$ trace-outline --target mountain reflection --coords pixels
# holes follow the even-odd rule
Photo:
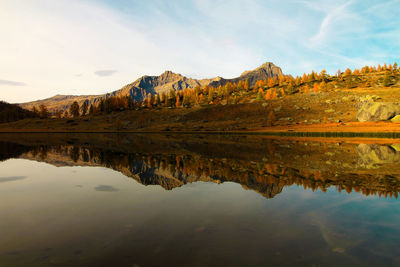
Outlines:
[[[367,196],[372,195],[397,198],[400,187],[400,170],[398,163],[400,156],[397,145],[385,144],[350,143],[342,141],[325,142],[308,140],[304,141],[275,139],[267,137],[257,137],[233,136],[229,137],[213,136],[178,136],[128,135],[124,136],[102,135],[67,135],[25,135],[19,138],[14,136],[2,135],[0,159],[20,158],[45,162],[57,166],[103,166],[117,171],[145,185],[159,185],[168,190],[199,181],[219,183],[230,182],[241,184],[243,188],[253,190],[270,199],[281,193],[284,187],[294,185],[301,186],[307,189],[326,191],[330,187],[336,188],[337,191],[356,192]]]

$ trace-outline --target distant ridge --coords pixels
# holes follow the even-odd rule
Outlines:
[[[136,101],[140,101],[150,94],[157,94],[168,93],[171,89],[176,91],[208,85],[216,87],[220,85],[224,85],[228,82],[236,82],[248,80],[250,86],[253,86],[257,80],[263,80],[269,78],[277,77],[283,74],[281,68],[270,62],[267,62],[253,70],[243,72],[239,77],[231,79],[226,79],[219,77],[208,79],[192,79],[168,70],[158,76],[148,76],[146,75],[139,78],[132,83],[126,85],[120,89],[107,94],[99,95],[81,95],[77,96],[71,95],[57,95],[46,99],[18,104],[25,109],[30,109],[34,106],[38,106],[42,104],[46,105],[46,106],[51,113],[56,110],[60,110],[64,111],[68,109],[71,104],[76,100],[81,106],[85,101],[89,104],[96,104],[103,98],[110,96],[129,96]]]

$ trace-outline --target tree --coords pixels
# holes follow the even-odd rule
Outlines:
[[[176,103],[176,95],[175,90],[171,89],[169,93],[168,102],[168,106],[170,107],[174,107]]]
[[[345,75],[348,76],[352,74],[352,72],[348,67],[345,72]]]
[[[307,82],[307,76],[304,72],[301,80],[301,83],[303,83]]]
[[[259,101],[263,100],[263,91],[260,87],[259,89],[256,100]]]
[[[386,70],[383,82],[383,84],[386,88],[387,87],[391,86],[393,84],[391,78],[390,73],[391,72],[387,71]]]
[[[268,90],[267,89],[265,96],[265,100],[270,100],[272,97],[272,89]]]
[[[249,89],[249,84],[248,79],[246,79],[243,85],[244,90],[248,91]]]
[[[34,116],[39,116],[39,112],[36,107],[37,106],[33,106],[32,109],[32,113],[36,115]]]
[[[49,117],[49,113],[47,107],[43,104],[42,103],[39,107],[39,116],[42,118],[47,118]]]
[[[94,111],[94,108],[92,103],[89,108],[89,115],[93,115]]]
[[[62,112],[63,114],[62,110],[58,109],[54,111],[54,114],[56,118],[61,118],[62,116]]]
[[[275,115],[273,111],[271,110],[268,115],[267,118],[267,126],[269,126],[269,127],[273,125],[275,119]]]
[[[160,106],[162,101],[161,102],[160,94],[157,94],[156,97],[156,106]]]
[[[324,81],[326,81],[327,77],[326,71],[324,68],[320,73],[320,79]]]
[[[85,116],[88,110],[88,106],[87,101],[84,101],[84,102],[81,108],[82,114],[82,116]]]
[[[64,114],[64,118],[67,118],[69,115],[68,110],[65,110]]]
[[[105,110],[105,106],[103,98],[100,100],[99,106],[98,104],[98,109],[100,112],[104,112]]]
[[[69,108],[69,114],[70,114],[74,117],[78,117],[79,115],[79,105],[77,101],[74,101],[72,105]]]
[[[113,110],[113,102],[111,97],[107,97],[104,102],[104,111],[108,114],[112,112]]]
[[[321,91],[325,91],[323,90],[327,89],[327,85],[325,81],[322,81],[319,86]]]
[[[315,81],[313,88],[313,92],[319,92],[320,87],[318,83],[316,82]]]

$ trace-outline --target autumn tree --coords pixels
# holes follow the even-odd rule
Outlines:
[[[267,118],[267,125],[268,127],[272,126],[275,120],[275,115],[273,111],[271,110],[268,115]]]
[[[247,91],[249,90],[249,84],[248,79],[246,79],[243,84],[243,89]]]
[[[383,81],[383,85],[386,87],[388,87],[392,85],[393,84],[391,79],[390,72],[388,71],[386,71],[385,74]]]
[[[84,101],[83,105],[82,103],[81,112],[82,116],[85,116],[88,110],[88,105],[87,101]]]
[[[263,100],[263,90],[260,88],[259,88],[256,100],[259,101]]]
[[[102,99],[101,97],[98,107],[99,112],[104,112],[105,110],[105,106],[103,97]]]
[[[176,95],[175,90],[171,89],[169,93],[168,102],[168,106],[171,107],[175,106],[176,102],[176,97],[177,99]]]
[[[320,73],[319,77],[320,77],[321,80],[326,81],[327,79],[327,74],[325,69],[323,69]]]
[[[33,106],[31,111],[32,111],[33,114],[35,114],[35,116],[39,116],[39,112],[37,108],[35,107],[37,106]]]
[[[47,107],[43,104],[42,103],[39,107],[39,116],[42,118],[47,118],[49,117],[49,113]]]
[[[77,101],[74,101],[69,108],[69,114],[73,116],[74,117],[78,117],[79,115],[79,105]]]
[[[321,91],[323,91],[327,89],[327,85],[325,81],[322,81],[319,86]]]
[[[303,84],[307,82],[307,76],[304,72],[301,80],[302,85]]]
[[[93,115],[94,113],[94,107],[92,103],[89,108],[89,115]]]
[[[161,102],[160,94],[157,94],[156,97],[156,106],[160,107],[158,106],[160,106],[162,101]]]
[[[317,83],[319,82],[315,82],[313,86],[313,92],[319,92],[320,88],[319,84]]]
[[[61,109],[56,109],[54,112],[54,116],[57,118],[61,118],[63,113]]]
[[[270,100],[272,97],[272,89],[268,90],[267,90],[265,94],[265,98],[264,96],[265,100]]]
[[[351,69],[347,68],[344,74],[347,76],[351,75],[352,73]]]
[[[176,102],[175,105],[176,107],[180,107],[181,105],[180,101],[180,97],[179,94],[176,98]]]

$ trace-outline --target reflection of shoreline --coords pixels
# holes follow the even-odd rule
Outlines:
[[[160,141],[147,137],[141,136],[137,138],[130,136],[130,139],[108,140],[104,141],[106,148],[101,148],[84,140],[72,139],[60,145],[39,145],[45,143],[41,141],[34,145],[27,146],[0,142],[2,149],[2,155],[7,155],[45,162],[57,166],[102,166],[113,169],[146,185],[159,185],[168,190],[190,183],[198,181],[203,181],[219,183],[229,181],[241,184],[246,189],[250,189],[260,193],[267,198],[271,198],[280,193],[285,186],[296,185],[315,190],[320,190],[324,192],[330,187],[335,187],[337,191],[355,192],[367,195],[376,195],[388,197],[397,196],[400,189],[400,171],[396,166],[397,154],[381,154],[387,160],[373,163],[374,168],[367,168],[364,164],[362,151],[372,151],[378,150],[394,152],[390,148],[374,145],[366,145],[360,153],[360,145],[333,143],[303,142],[288,142],[260,139],[243,139],[248,143],[234,142],[239,140],[224,140],[220,143],[216,140],[203,139],[178,141],[166,139]],[[19,151],[19,155],[12,153],[8,150]],[[388,156],[392,157],[394,161],[388,160]]]

